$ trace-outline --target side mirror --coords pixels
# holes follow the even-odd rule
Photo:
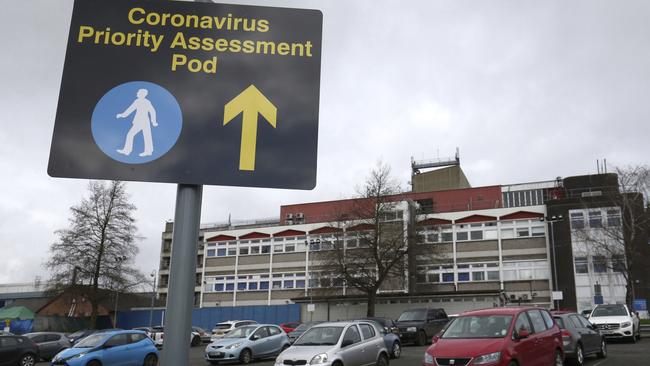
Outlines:
[[[516,338],[519,339],[524,339],[529,337],[530,335],[529,331],[527,329],[523,328],[517,332]]]
[[[251,340],[255,341],[260,339],[260,336],[257,334],[255,334],[251,336]]]
[[[349,339],[345,339],[342,341],[341,348],[344,348],[353,344],[353,341]]]

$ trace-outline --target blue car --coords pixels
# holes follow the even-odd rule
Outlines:
[[[213,342],[206,347],[204,359],[212,364],[217,364],[221,362],[237,362],[245,364],[249,363],[251,360],[268,357],[274,357],[290,346],[288,337],[284,331],[277,325],[265,324],[255,324],[234,329],[228,333],[222,338]]]
[[[157,365],[159,354],[151,339],[143,331],[120,330],[92,334],[75,344],[74,347],[59,352],[51,361],[51,365],[80,366],[98,366],[102,365],[107,366],[136,366],[153,366]]]

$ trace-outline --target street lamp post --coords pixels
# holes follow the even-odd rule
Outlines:
[[[117,328],[118,307],[119,287],[116,287],[115,294],[114,315],[114,327]],[[117,256],[119,257],[115,257],[115,261],[120,264],[128,259],[127,258],[126,256]]]
[[[151,328],[152,327],[153,313],[154,302],[156,293],[156,287],[157,273],[155,269],[154,269],[150,275],[153,279],[153,289],[151,297],[150,309],[149,320],[149,328]]]
[[[558,291],[557,266],[556,261],[557,259],[555,250],[554,233],[554,223],[564,220],[562,215],[554,215],[550,217],[546,217],[546,221],[550,224],[550,234],[551,244],[550,242],[553,267],[553,282],[552,298],[554,297],[553,292]],[[559,310],[559,300],[555,299],[553,301],[555,310]]]

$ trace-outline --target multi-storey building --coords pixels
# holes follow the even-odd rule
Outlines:
[[[597,199],[595,194],[586,194],[593,200],[585,207],[585,200],[576,200],[577,188],[589,192],[597,190],[593,179],[585,181],[575,177],[541,182],[411,193],[392,196],[393,210],[381,220],[401,225],[404,233],[417,232],[403,266],[403,274],[389,280],[380,288],[377,299],[377,314],[395,316],[406,307],[439,306],[451,313],[472,309],[513,303],[566,308],[586,308],[594,304],[594,291],[601,291],[604,302],[621,302],[621,284],[614,268],[617,258],[607,258],[607,267],[599,264],[602,258],[590,255],[571,232],[571,225],[576,226],[581,213],[586,225],[596,225],[596,211],[604,225],[614,224],[621,212]],[[302,303],[304,319],[337,319],[358,317],[365,314],[365,296],[347,283],[321,258],[339,242],[348,250],[363,250],[363,225],[338,225],[336,218],[355,204],[355,199],[286,205],[280,208],[280,219],[239,224],[207,225],[201,228],[195,288],[195,305],[203,307]],[[164,297],[166,291],[172,224],[168,223],[164,233],[159,292]],[[563,294],[563,301],[552,302],[554,292]],[[616,179],[609,176],[609,184],[616,184]],[[583,274],[586,257],[588,272]],[[606,268],[607,281],[602,272]]]

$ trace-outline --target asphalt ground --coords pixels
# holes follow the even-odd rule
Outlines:
[[[645,338],[635,344],[627,343],[613,340],[608,343],[608,357],[605,359],[598,359],[594,356],[588,357],[585,361],[585,366],[646,366],[650,365],[650,338]],[[403,349],[402,356],[398,359],[389,361],[391,366],[417,366],[421,365],[426,346],[420,347],[407,345]],[[210,366],[203,358],[204,346],[190,348],[190,362],[188,366]],[[264,359],[262,360],[256,360],[250,363],[251,366],[272,366],[274,363],[274,359]],[[45,366],[50,363],[42,362],[37,364],[39,366]],[[564,364],[570,365],[569,361]]]

